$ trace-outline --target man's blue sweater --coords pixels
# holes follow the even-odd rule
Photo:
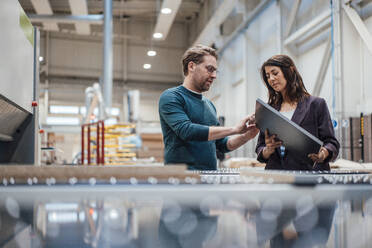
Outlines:
[[[200,94],[194,93],[182,86],[178,86],[167,90],[162,93],[159,102],[159,113],[165,147],[165,164],[183,163],[188,165],[189,169],[206,170],[215,170],[217,165],[216,150],[217,149],[224,153],[229,151],[227,147],[227,137],[218,140],[208,141],[209,126],[219,126],[214,105],[207,99]]]

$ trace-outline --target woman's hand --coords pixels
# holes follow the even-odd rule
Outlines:
[[[262,152],[263,153],[263,157],[264,159],[268,159],[273,152],[274,154],[275,148],[281,147],[280,146],[282,145],[282,141],[278,140],[277,139],[275,134],[270,136],[269,137],[268,130],[265,130],[265,145],[266,145]]]
[[[318,153],[319,154],[315,154],[313,153],[308,155],[308,156],[313,162],[320,163],[324,162],[324,161],[329,155],[329,153],[327,149],[323,147],[321,147]]]

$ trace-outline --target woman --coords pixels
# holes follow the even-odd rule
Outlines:
[[[268,104],[275,108],[288,118],[318,138],[323,141],[323,145],[317,154],[309,154],[308,157],[314,162],[312,163],[301,160],[296,155],[282,145],[281,141],[277,140],[275,134],[270,136],[265,132],[260,132],[256,149],[259,161],[266,163],[265,169],[290,170],[330,170],[328,162],[336,159],[339,151],[339,143],[335,137],[333,128],[328,108],[324,99],[312,96],[308,93],[303,83],[302,78],[299,73],[291,58],[285,55],[275,55],[266,61],[261,68],[261,76],[268,90],[269,96]]]

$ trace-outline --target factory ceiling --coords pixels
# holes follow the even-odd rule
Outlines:
[[[99,24],[103,20],[98,20],[100,15],[102,15],[104,10],[104,0],[19,0],[19,2],[33,23],[41,29],[55,32],[66,31],[62,29],[73,29],[77,34],[88,35],[91,33],[91,24]],[[169,27],[174,22],[186,22],[192,20],[198,15],[204,0],[167,0],[163,1],[157,0],[112,0],[112,8],[114,20],[126,20],[130,19],[151,20],[159,19],[162,9],[168,4],[173,7],[176,5],[177,7],[172,14],[168,13],[169,19]],[[75,18],[73,17],[83,17],[83,20]],[[179,2],[178,6],[175,2]],[[162,23],[164,26],[164,19]]]

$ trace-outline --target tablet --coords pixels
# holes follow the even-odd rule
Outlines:
[[[256,99],[256,103],[255,118],[257,127],[263,132],[267,129],[270,135],[276,134],[278,138],[283,142],[283,146],[285,146],[286,150],[299,155],[295,157],[297,157],[302,159],[306,161],[311,161],[307,156],[311,153],[318,153],[323,142],[300,126],[287,118],[278,111],[260,99]]]

